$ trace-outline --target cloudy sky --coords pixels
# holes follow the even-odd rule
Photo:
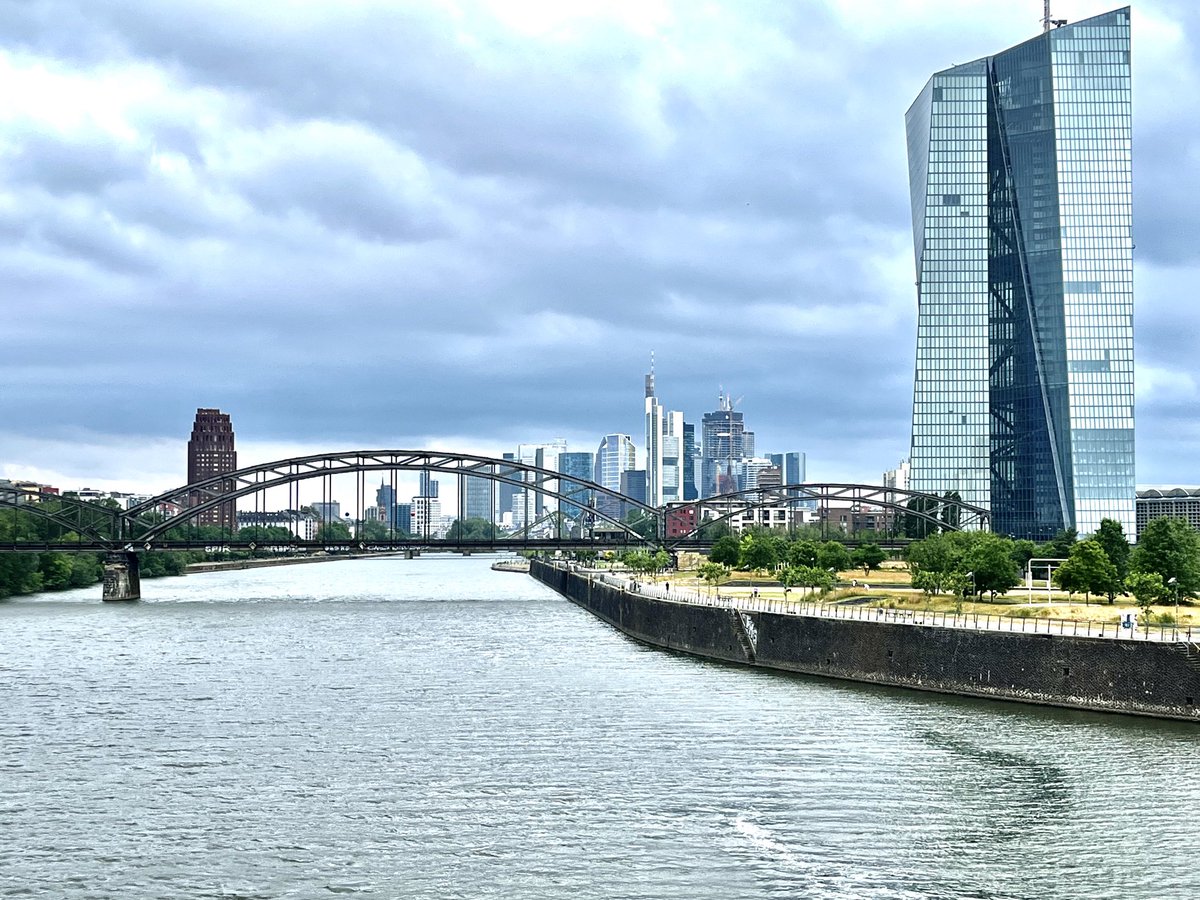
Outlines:
[[[185,481],[185,443],[196,406],[217,406],[233,415],[243,464],[321,450],[391,447],[494,452],[559,437],[590,451],[604,432],[627,431],[642,443],[642,378],[654,350],[660,397],[695,421],[730,391],[764,451],[806,450],[811,480],[875,480],[907,454],[915,331],[915,299],[903,114],[933,71],[1007,48],[1040,30],[1038,0],[715,0],[428,0],[253,0],[0,0],[0,278],[6,298],[0,371],[0,474],[69,486],[161,490]],[[1143,0],[1134,4],[1135,157],[1139,483],[1200,482],[1197,406],[1200,260],[1200,5],[1190,0]],[[1054,14],[1074,21],[1115,7],[1109,0],[1056,0]]]

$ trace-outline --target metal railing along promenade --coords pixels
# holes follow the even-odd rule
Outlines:
[[[777,614],[955,629],[1059,635],[1110,639],[1190,643],[1200,640],[1200,629],[1182,628],[1172,625],[1146,625],[1139,623],[1132,627],[1123,627],[1121,623],[1108,623],[1044,617],[895,609],[760,596],[710,595],[696,589],[671,586],[669,580],[661,584],[571,565],[570,570],[602,583],[644,596],[669,602]]]

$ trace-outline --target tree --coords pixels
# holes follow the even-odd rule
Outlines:
[[[934,596],[941,592],[943,580],[947,577],[947,573],[920,570],[916,570],[912,572],[911,581],[913,588],[923,591],[927,596]]]
[[[653,565],[653,571],[658,574],[671,566],[672,560],[671,555],[664,550],[660,549],[653,553],[651,557],[651,561]]]
[[[777,548],[778,542],[774,536],[767,533],[754,531],[744,534],[740,543],[739,552],[738,567],[745,570],[772,570],[778,565],[779,557]]]
[[[1130,556],[1130,567],[1134,572],[1157,573],[1166,585],[1173,577],[1180,596],[1190,596],[1200,589],[1200,537],[1183,518],[1160,517],[1150,521],[1139,537],[1137,546]]]
[[[1064,559],[1068,558],[1071,550],[1077,541],[1077,532],[1073,527],[1059,531],[1050,541],[1038,545],[1036,555],[1041,558]]]
[[[1013,547],[1011,554],[1014,561],[1017,565],[1020,572],[1027,571],[1030,561],[1036,554],[1037,546],[1033,541],[1025,539],[1020,539],[1012,541]]]
[[[740,558],[740,545],[737,539],[731,535],[724,535],[716,540],[709,554],[710,562],[732,567],[738,565]]]
[[[931,497],[914,497],[905,504],[907,509],[912,512],[903,515],[903,530],[906,536],[915,539],[923,539],[939,531],[939,526],[929,518],[925,518],[925,514],[936,519],[936,513],[939,501]]]
[[[853,564],[850,554],[845,545],[837,541],[827,541],[819,548],[817,562],[820,568],[827,570],[831,569],[835,572],[840,572],[850,568]]]
[[[1111,601],[1116,592],[1120,590],[1121,581],[1118,577],[1116,568],[1098,541],[1086,540],[1075,544],[1068,558],[1054,573],[1053,582],[1070,593],[1082,590],[1085,594],[1085,603],[1090,602],[1090,593],[1106,594]]]
[[[1157,573],[1132,571],[1126,580],[1126,587],[1134,596],[1142,612],[1143,622],[1149,623],[1152,605],[1168,598],[1170,593],[1161,576]]]
[[[944,524],[952,529],[957,529],[960,521],[961,508],[958,504],[962,501],[961,494],[957,491],[947,491],[944,496],[946,503],[942,505],[941,518]]]
[[[968,572],[972,573],[970,579],[976,593],[988,592],[993,602],[997,593],[1005,593],[1020,582],[1020,575],[1012,554],[1012,542],[1009,538],[989,532],[973,532],[965,535],[967,546],[961,565]]]
[[[1093,538],[1104,550],[1108,558],[1115,567],[1118,577],[1122,582],[1128,574],[1131,548],[1122,526],[1118,521],[1104,517],[1101,522],[1098,530]]]
[[[698,532],[698,537],[706,541],[715,541],[732,533],[727,520],[723,520],[708,522],[701,526]]]
[[[699,567],[698,572],[699,576],[710,586],[710,593],[712,588],[717,586],[729,576],[730,570],[727,566],[714,562],[705,562]]]
[[[317,530],[315,539],[319,542],[336,543],[348,541],[352,538],[349,527],[343,522],[339,520],[333,520],[322,524]]]
[[[866,543],[857,548],[851,555],[855,565],[863,568],[865,576],[872,570],[877,569],[888,557],[888,553],[874,543]]]
[[[793,587],[803,584],[804,573],[800,571],[798,567],[792,566],[786,566],[778,572],[778,580],[785,590],[785,595]]]
[[[500,537],[500,531],[496,525],[487,519],[475,517],[471,517],[464,519],[455,519],[446,533],[445,541],[494,541]]]
[[[642,538],[649,539],[656,537],[657,521],[654,516],[644,510],[634,508],[623,517],[623,523]]]
[[[62,590],[70,586],[72,573],[72,566],[70,561],[64,554],[51,552],[39,553],[39,568],[42,575],[42,589],[50,591]]]
[[[779,582],[787,589],[796,586],[804,586],[824,591],[833,586],[835,582],[834,576],[824,569],[812,566],[786,566],[779,574]]]
[[[787,544],[786,557],[789,566],[805,566],[809,567],[816,566],[820,545],[815,541],[808,539],[799,539]]]

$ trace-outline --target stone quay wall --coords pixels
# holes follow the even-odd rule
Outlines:
[[[1200,721],[1200,650],[1194,644],[966,629],[742,610],[735,607],[674,602],[649,597],[563,566],[533,560],[530,575],[634,639],[653,646],[737,664],[937,692],[1090,710]]]

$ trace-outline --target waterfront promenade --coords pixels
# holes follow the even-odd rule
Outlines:
[[[1146,626],[1135,621],[1127,628],[1121,624],[1047,617],[893,609],[868,606],[854,598],[833,602],[818,602],[772,597],[721,594],[718,588],[713,594],[687,586],[672,585],[669,578],[661,582],[648,582],[632,576],[570,564],[570,570],[608,585],[666,602],[787,615],[879,622],[924,627],[1061,635],[1128,641],[1156,641],[1170,643],[1200,643],[1200,628],[1153,625]],[[1195,652],[1200,660],[1200,646]],[[870,601],[865,595],[860,601]]]

